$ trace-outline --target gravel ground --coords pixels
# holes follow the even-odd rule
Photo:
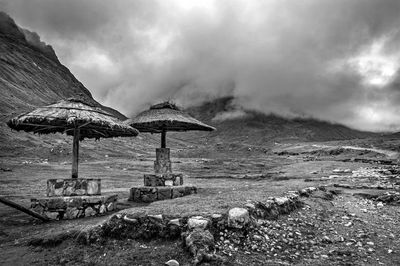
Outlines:
[[[196,161],[186,158],[180,158],[176,168],[185,172],[191,169],[197,169],[192,173],[203,177],[187,179],[190,183],[199,186],[199,194],[169,201],[152,203],[147,205],[121,204],[125,212],[145,211],[149,213],[204,213],[223,212],[232,207],[245,204],[247,199],[264,201],[270,196],[278,196],[289,190],[293,190],[312,185],[322,185],[341,193],[331,198],[322,193],[301,199],[306,203],[303,208],[274,220],[257,220],[258,226],[246,232],[224,231],[215,236],[217,254],[224,258],[223,262],[210,262],[211,265],[400,265],[399,235],[400,211],[398,199],[399,168],[395,165],[385,165],[347,160],[355,154],[315,158],[287,155],[268,155],[268,163],[262,163],[263,159],[259,155],[238,160],[200,159]],[[7,207],[0,206],[0,263],[5,265],[161,265],[169,259],[176,259],[183,265],[190,265],[191,257],[180,245],[180,240],[118,240],[110,239],[101,244],[83,246],[72,239],[53,241],[51,245],[31,246],[27,245],[30,239],[40,237],[49,238],[62,232],[78,232],[97,223],[101,223],[108,217],[101,217],[71,221],[61,221],[48,224],[42,224],[29,217]],[[0,194],[26,204],[29,198],[43,193],[45,180],[54,177],[54,173],[68,176],[70,167],[60,162],[50,162],[40,161],[32,163],[5,161],[1,166],[12,171],[3,171],[0,183]],[[118,193],[122,199],[127,198],[127,187],[141,184],[143,171],[151,166],[151,158],[132,161],[115,158],[82,163],[82,174],[89,173],[104,179],[105,193]],[[227,174],[224,178],[219,177],[221,173]]]
[[[399,220],[400,208],[396,206],[382,205],[377,202],[354,197],[352,190],[343,190],[341,194],[332,200],[323,199],[315,195],[311,198],[305,200],[306,206],[298,211],[285,216],[281,216],[277,221],[259,221],[260,227],[254,230],[245,236],[239,236],[235,233],[227,232],[222,233],[217,244],[220,252],[229,258],[229,262],[235,265],[259,265],[262,261],[267,264],[316,265],[400,265],[399,237],[400,233]]]

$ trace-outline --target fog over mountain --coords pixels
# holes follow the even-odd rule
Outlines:
[[[93,94],[100,102],[115,108],[129,116],[159,100],[171,99],[186,106],[192,105],[214,97],[229,95],[235,96],[237,106],[288,116],[308,116],[341,123],[361,130],[386,131],[400,130],[400,96],[398,71],[400,62],[400,0],[306,0],[302,1],[288,0],[205,0],[199,1],[177,0],[158,1],[148,0],[122,1],[68,0],[0,0],[0,9],[11,15],[20,26],[38,34],[44,42],[51,43],[59,59]]]

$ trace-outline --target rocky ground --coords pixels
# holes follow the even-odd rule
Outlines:
[[[210,243],[215,260],[203,263],[203,265],[387,265],[398,265],[400,261],[399,238],[400,232],[399,221],[400,209],[395,206],[355,196],[352,190],[345,189],[327,193],[319,190],[308,197],[301,197],[302,207],[287,214],[283,214],[274,219],[255,219],[253,225],[244,229],[228,227],[222,230],[213,232],[211,236],[215,241]],[[59,241],[57,237],[50,238],[45,241],[31,241],[29,245],[21,245],[14,243],[15,248],[24,253],[21,265],[29,264],[34,265],[133,265],[160,265],[171,259],[177,260],[182,265],[192,265],[193,259],[188,250],[184,247],[180,238],[175,236],[166,237],[139,238],[135,239],[120,234],[118,237],[112,236],[98,238],[94,243],[89,244],[78,241],[79,235]],[[9,257],[5,262],[14,263]],[[1,256],[9,255],[13,255],[6,252]],[[10,250],[5,247],[4,251]]]
[[[137,185],[143,180],[131,178],[151,166],[151,156],[144,156],[133,164],[117,157],[103,159],[100,163],[89,161],[81,166],[83,173],[96,173],[106,181],[106,193],[119,193],[122,211],[113,216],[42,224],[16,211],[1,207],[0,232],[0,261],[6,265],[161,265],[172,259],[183,265],[191,265],[197,261],[207,265],[400,265],[399,238],[400,234],[399,219],[399,170],[396,159],[384,154],[364,150],[351,152],[338,148],[314,152],[304,145],[302,153],[280,147],[276,152],[239,159],[191,158],[182,157],[177,160],[176,167],[185,173],[193,169],[192,178],[186,180],[200,188],[198,194],[184,198],[143,205],[132,205],[123,201],[127,196],[126,186]],[[41,193],[40,185],[56,171],[68,175],[70,166],[41,159],[37,162],[29,158],[2,164],[1,194],[23,203],[34,194]],[[235,208],[248,210],[249,216],[240,222],[247,221],[245,226],[234,226],[229,222],[230,212]],[[299,202],[289,208],[271,207],[270,203],[285,204],[285,198],[294,193],[288,191],[297,191]],[[200,225],[206,220],[206,234],[200,233],[192,226],[191,217]],[[91,232],[97,232],[96,223],[108,229],[100,234],[92,234],[91,241],[81,241]],[[321,188],[309,194],[301,193],[301,189],[310,186]],[[124,217],[131,222],[136,219],[133,227],[124,227]],[[154,233],[148,234],[133,234],[138,228]],[[172,219],[179,230],[169,231]],[[22,183],[20,178],[25,178],[26,187],[17,186]],[[175,232],[166,234],[154,232]],[[129,230],[119,231],[122,227]],[[110,230],[117,233],[109,234]]]
[[[238,237],[238,235],[228,232],[221,232],[217,244],[218,249],[229,258],[233,264],[244,265],[244,264],[257,265],[263,261],[273,264],[340,265],[398,265],[400,261],[400,253],[398,249],[399,241],[399,225],[398,216],[400,211],[398,207],[390,206],[369,200],[354,197],[351,191],[345,190],[333,199],[325,199],[315,195],[305,200],[305,206],[301,209],[286,216],[282,216],[277,220],[263,220],[259,221],[260,226],[247,235]],[[248,259],[254,255],[254,260]]]

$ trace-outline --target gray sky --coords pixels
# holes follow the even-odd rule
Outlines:
[[[20,26],[38,33],[44,41],[52,45],[61,61],[93,94],[97,100],[119,110],[129,116],[158,101],[171,99],[186,107],[217,96],[235,95],[240,106],[288,116],[308,116],[343,123],[354,128],[377,131],[390,130],[400,130],[400,92],[398,75],[400,64],[400,1],[396,0],[200,0],[133,0],[129,1],[61,0],[0,0],[0,9],[10,14]]]

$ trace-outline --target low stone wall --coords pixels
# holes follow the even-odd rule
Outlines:
[[[73,196],[96,195],[101,195],[101,179],[93,179],[76,178],[72,179],[49,179],[47,182],[47,197],[68,196]]]
[[[355,196],[359,196],[368,199],[376,201],[387,204],[392,205],[400,205],[400,192],[396,191],[388,191],[384,193],[375,194],[377,193],[360,192],[352,194]]]
[[[130,214],[119,213],[113,216],[106,222],[80,234],[78,241],[88,244],[93,242],[100,241],[106,237],[116,238],[149,239],[157,237],[171,239],[181,237],[183,244],[193,256],[195,265],[204,261],[221,259],[215,253],[215,238],[220,236],[220,232],[232,231],[249,232],[257,226],[257,219],[274,219],[283,214],[287,214],[304,205],[299,197],[307,197],[316,191],[326,192],[324,187],[318,188],[310,187],[296,191],[290,191],[281,197],[270,197],[267,202],[247,201],[244,207],[236,207],[231,209],[226,213],[217,213],[204,216],[193,216],[189,217],[167,216],[159,214],[155,215],[150,215],[143,212]]]
[[[183,174],[168,173],[166,174],[145,174],[144,177],[144,186],[156,187],[159,186],[182,186],[183,184]]]
[[[31,209],[36,212],[55,220],[68,219],[73,219],[86,217],[100,215],[116,210],[117,210],[117,205],[118,195],[113,195],[111,196],[84,196],[62,197],[49,197],[38,199],[31,199]]]
[[[194,186],[172,186],[150,187],[145,187],[141,186],[139,187],[132,187],[130,190],[130,194],[129,201],[140,202],[154,202],[154,201],[170,199],[181,197],[188,195],[197,193],[197,188]]]

